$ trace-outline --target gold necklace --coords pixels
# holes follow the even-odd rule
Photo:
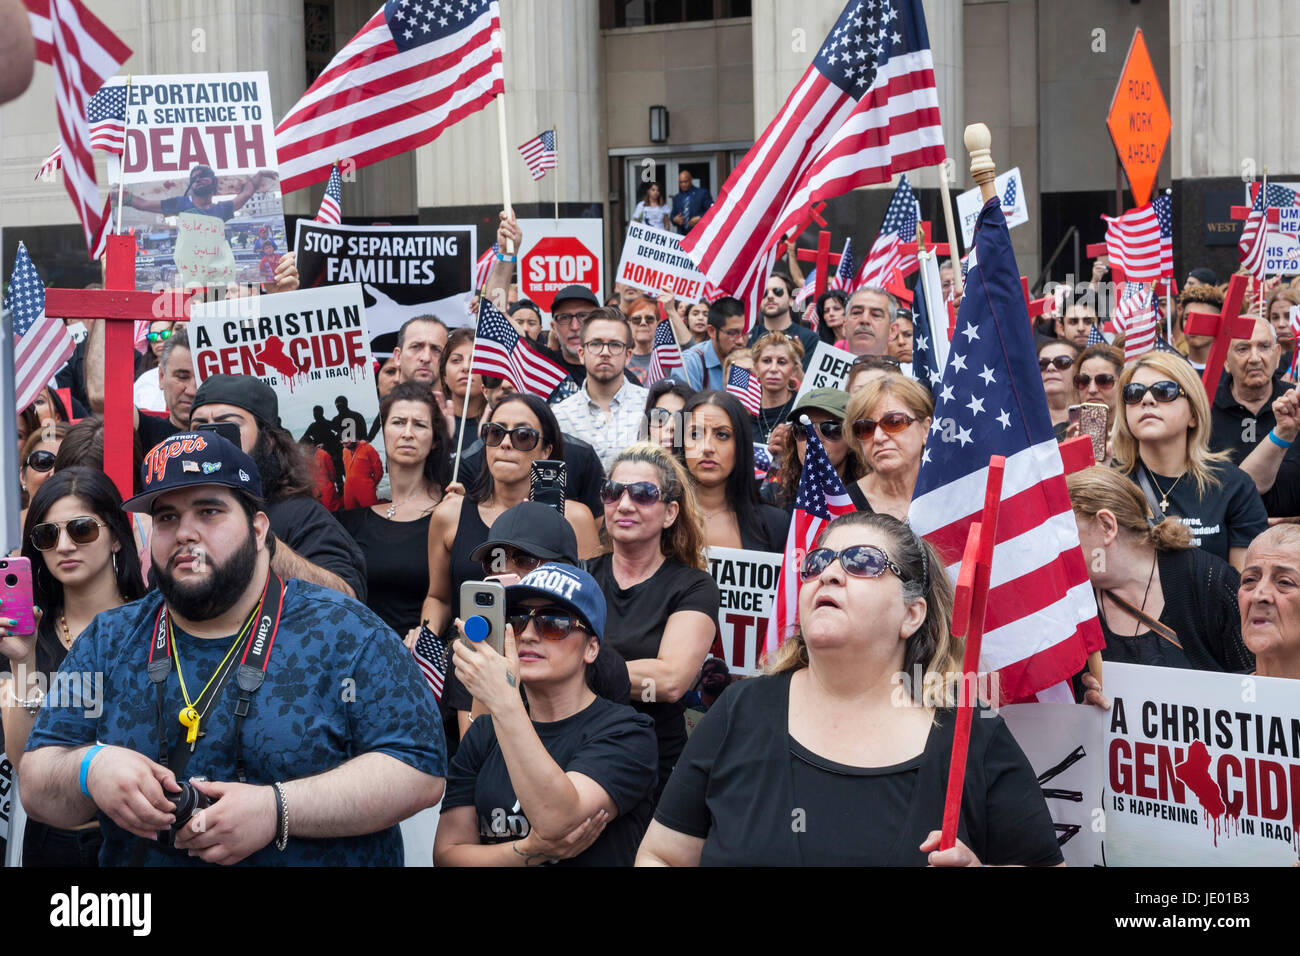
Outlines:
[[[1156,481],[1153,473],[1147,468],[1148,474],[1152,482],[1156,489],[1161,495],[1160,508],[1163,513],[1169,509],[1168,495],[1172,493],[1186,472],[1179,476],[1167,491],[1162,490]]]
[[[64,613],[60,613],[60,623],[62,631],[62,640],[65,648],[71,649],[72,640]]]

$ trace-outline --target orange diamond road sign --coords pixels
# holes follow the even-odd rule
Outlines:
[[[1171,118],[1140,28],[1135,33],[1107,115],[1107,125],[1137,205],[1144,205],[1149,201],[1165,146],[1171,129]]]

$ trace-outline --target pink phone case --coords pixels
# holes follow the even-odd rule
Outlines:
[[[17,625],[10,629],[13,634],[31,634],[35,629],[34,604],[30,563],[26,557],[0,559],[0,617],[17,620]]]

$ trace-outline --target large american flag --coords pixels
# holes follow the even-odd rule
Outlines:
[[[557,156],[555,130],[544,131],[519,147],[521,153],[532,177],[536,181],[541,179],[547,171],[557,166]]]
[[[4,304],[13,314],[15,337],[15,354],[16,408],[21,411],[31,404],[54,375],[71,357],[76,345],[61,319],[45,317],[45,288],[28,254],[24,243],[20,241]]]
[[[1126,363],[1133,361],[1155,348],[1158,328],[1157,314],[1151,285],[1126,281],[1123,292],[1114,310],[1113,323],[1117,331],[1125,334],[1124,350]]]
[[[863,263],[855,286],[859,288],[866,286],[882,286],[895,270],[904,273],[909,271],[908,267],[916,261],[916,254],[905,255],[899,249],[900,243],[914,243],[920,214],[917,200],[905,173],[901,178],[888,207],[880,231]]]
[[[1283,186],[1271,183],[1256,191],[1251,210],[1244,224],[1239,244],[1242,265],[1256,278],[1263,278],[1265,273],[1267,237],[1276,231],[1267,221],[1268,210],[1274,208],[1287,208],[1297,205],[1297,195],[1295,191]]]
[[[104,86],[92,96],[87,106],[87,118],[89,125],[91,148],[115,155],[121,155],[123,151],[126,99],[126,88],[123,83]],[[62,146],[56,145],[38,171],[35,178],[48,178],[61,167]]]
[[[1096,611],[1037,362],[1032,330],[1001,204],[995,196],[981,209],[975,233],[978,263],[971,266],[941,387],[936,390],[936,407],[909,514],[911,526],[935,545],[955,576],[972,522],[980,520],[991,455],[1007,457],[982,647],[982,671],[998,672],[1001,701],[1023,700],[1067,680],[1081,669],[1088,653],[1104,646]]]
[[[276,127],[276,149],[283,193],[326,179],[332,163],[339,157],[351,158],[358,169],[429,143],[450,126],[481,109],[504,90],[498,5],[497,0],[389,0],[336,56]]]
[[[338,162],[332,166],[324,194],[315,221],[333,224],[341,224],[341,179]]]
[[[131,50],[78,0],[25,0],[35,41],[37,59],[52,66],[55,73],[55,96],[60,135],[60,156],[71,160],[63,163],[65,187],[82,224],[88,249],[93,253],[106,244],[104,236],[108,221],[108,204],[100,202],[87,113],[90,99],[131,55]]]
[[[757,377],[744,367],[734,364],[729,369],[725,390],[736,398],[751,414],[756,416],[760,414],[762,397],[761,386]]]
[[[793,633],[798,621],[799,572],[803,556],[814,548],[816,540],[828,522],[834,518],[855,510],[840,478],[830,461],[814,426],[810,423],[795,426],[804,428],[807,436],[806,453],[797,491],[774,603],[765,638],[765,653],[770,657]]]
[[[431,631],[423,622],[419,630],[413,653],[416,662],[433,692],[436,701],[440,702],[444,688],[447,670],[451,654],[447,643]]]
[[[850,0],[781,110],[723,185],[719,199],[681,243],[710,281],[732,291],[747,304],[751,323],[759,313],[762,291],[782,237],[795,232],[813,203],[840,195],[853,188],[888,181],[896,172],[944,162],[945,154],[931,54],[921,0]]]
[[[674,371],[682,369],[684,365],[682,355],[674,334],[671,321],[665,319],[659,322],[655,332],[650,362],[645,383],[646,387],[662,379],[670,377]]]
[[[1118,281],[1149,282],[1173,275],[1171,199],[1167,190],[1145,206],[1130,210],[1118,217],[1101,216],[1108,223],[1105,238],[1110,268]]]
[[[527,338],[519,335],[508,319],[485,298],[480,298],[479,303],[477,328],[473,354],[472,373],[508,379],[517,391],[526,391],[547,398],[568,376],[568,371],[537,350]]]

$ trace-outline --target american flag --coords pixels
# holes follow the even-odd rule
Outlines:
[[[913,309],[913,337],[912,376],[934,391],[941,382],[943,365],[941,356],[946,352],[936,340],[935,322],[929,317],[929,304],[918,282]],[[946,336],[946,327],[936,334]],[[937,277],[937,268],[933,272]],[[947,319],[941,317],[941,323]]]
[[[863,263],[855,285],[858,289],[867,286],[882,286],[894,271],[907,272],[907,267],[915,261],[915,253],[907,257],[898,250],[899,243],[914,243],[919,219],[919,205],[905,173],[900,177],[900,181],[889,204],[880,231]]]
[[[324,194],[315,221],[333,224],[341,224],[341,179],[338,162],[332,166]]]
[[[123,150],[126,98],[126,88],[123,83],[104,86],[92,96],[87,106],[87,119],[89,124],[91,148],[115,155],[121,155]],[[36,178],[48,178],[61,167],[61,146],[56,145],[37,173]]]
[[[1295,191],[1280,185],[1271,183],[1256,191],[1250,212],[1244,224],[1239,244],[1242,265],[1255,277],[1263,279],[1265,272],[1267,237],[1275,231],[1267,221],[1268,210],[1274,208],[1288,208],[1297,205],[1297,195]]]
[[[1095,323],[1090,326],[1086,344],[1089,347],[1096,345],[1103,345],[1108,344],[1100,329],[1099,325]]]
[[[13,314],[15,337],[14,363],[16,408],[21,411],[31,404],[54,375],[72,356],[75,345],[62,320],[45,317],[45,288],[26,250],[24,242],[20,241],[4,304]]]
[[[758,378],[748,370],[741,366],[733,364],[729,370],[725,390],[732,395],[752,414],[756,416],[760,414],[762,396],[761,387]]]
[[[684,367],[682,355],[674,334],[671,322],[666,319],[658,323],[654,336],[653,349],[644,385],[649,386],[662,379],[670,377],[674,371]]]
[[[108,205],[99,199],[87,110],[91,98],[131,55],[131,50],[78,0],[26,0],[38,60],[53,67],[55,74],[55,97],[60,133],[59,156],[72,158],[64,167],[65,188],[82,223],[88,249],[93,253],[105,245]]]
[[[1001,701],[1023,700],[1069,679],[1081,669],[1088,653],[1104,646],[1096,611],[1036,358],[1033,335],[1004,216],[996,196],[981,209],[975,235],[979,263],[971,267],[941,388],[936,390],[936,407],[909,514],[911,526],[938,548],[953,575],[958,568],[971,523],[980,520],[990,455],[1007,457],[986,615],[981,671],[998,671]]]
[[[324,179],[337,157],[350,157],[359,169],[433,141],[447,128],[479,110],[504,91],[499,12],[497,0],[388,0],[331,62],[276,127],[276,150],[284,194]]]
[[[804,283],[794,297],[794,305],[797,307],[802,305],[814,295],[816,287],[816,269],[814,266],[809,272]]]
[[[498,243],[494,242],[491,247],[478,258],[475,268],[475,291],[482,290],[486,285],[490,276],[498,249]]]
[[[837,290],[852,291],[854,272],[854,259],[852,251],[852,239],[847,237],[835,273],[830,277],[827,288]]]
[[[702,298],[708,303],[712,303],[722,298],[731,296],[730,294],[710,282],[706,281],[703,288]]]
[[[755,479],[762,482],[768,479],[773,462],[770,452],[766,446],[756,443],[753,447],[753,455]]]
[[[1004,214],[1009,217],[1014,215],[1017,198],[1017,179],[1013,176],[1009,179],[1008,184],[1001,202]]]
[[[774,603],[766,634],[765,653],[770,657],[785,640],[789,639],[798,623],[799,572],[803,556],[815,547],[815,542],[827,523],[838,516],[855,511],[853,504],[827,455],[814,426],[810,423],[796,426],[806,429],[807,441],[805,458],[798,486]]]
[[[557,155],[555,130],[542,131],[535,137],[519,147],[521,153],[532,177],[536,181],[541,179],[547,171],[557,166]]]
[[[436,701],[440,702],[443,691],[448,666],[451,654],[447,643],[431,631],[422,622],[413,651],[415,660],[433,692]]]
[[[1113,320],[1116,330],[1124,333],[1125,362],[1131,362],[1155,348],[1158,327],[1157,316],[1151,286],[1126,281],[1124,291],[1114,310]]]
[[[1105,238],[1110,267],[1117,280],[1148,283],[1173,274],[1171,201],[1169,193],[1165,192],[1146,205],[1126,212],[1117,218],[1104,215],[1100,217],[1108,223]]]
[[[566,370],[537,350],[527,338],[519,335],[508,319],[485,298],[480,298],[477,328],[473,352],[472,373],[508,379],[517,391],[527,391],[546,399],[568,375]]]
[[[921,0],[850,0],[785,104],[722,187],[718,201],[681,243],[710,281],[734,291],[747,305],[751,322],[759,313],[762,289],[775,258],[781,237],[793,233],[813,203],[843,194],[853,188],[887,181],[898,171],[942,163],[945,157],[932,59]]]

